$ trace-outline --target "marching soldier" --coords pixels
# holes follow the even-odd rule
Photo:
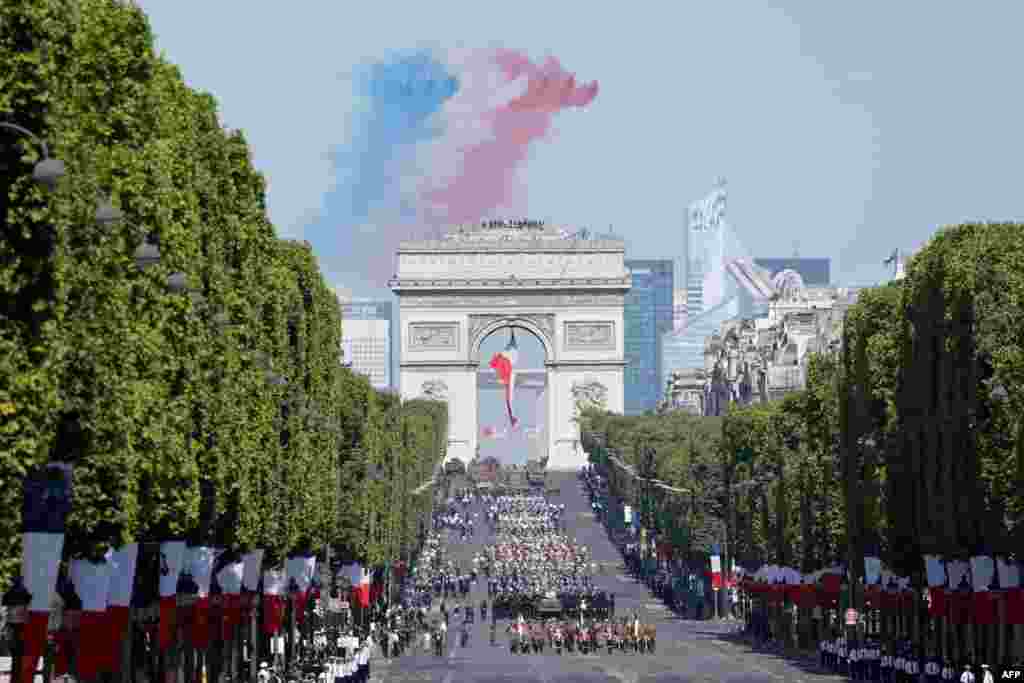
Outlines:
[[[893,672],[895,664],[894,658],[892,654],[892,646],[887,644],[884,649],[880,660],[879,669],[881,683],[893,683]]]
[[[847,655],[847,677],[853,680],[860,680],[860,656],[861,654],[860,645],[855,639],[848,642]]]
[[[949,657],[947,655],[944,660],[941,676],[942,681],[953,681],[955,677],[955,670]]]
[[[845,637],[841,636],[837,638],[838,646],[838,673],[848,676],[848,645]]]
[[[881,655],[880,644],[877,639],[871,639],[870,642],[868,653],[867,680],[874,682],[879,681],[879,666]]]
[[[924,669],[925,679],[927,683],[939,683],[942,679],[942,663],[938,656],[933,654],[926,659]]]
[[[919,650],[911,650],[910,655],[907,661],[906,671],[907,677],[906,679],[908,683],[919,681],[921,671],[921,667],[920,663],[921,659],[921,654]]]

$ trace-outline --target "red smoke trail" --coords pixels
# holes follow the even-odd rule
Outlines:
[[[598,94],[598,84],[594,82],[584,86],[577,86],[573,75],[566,72],[557,59],[550,57],[541,65],[534,65],[524,54],[508,50],[495,52],[492,62],[509,82],[525,76],[527,80],[526,91],[509,102],[483,114],[481,118],[492,129],[493,137],[471,145],[462,150],[459,172],[442,189],[431,191],[427,197],[430,201],[444,208],[443,212],[450,223],[470,222],[478,220],[508,200],[518,166],[527,158],[530,143],[541,139],[549,132],[553,116],[564,108],[588,106]]]

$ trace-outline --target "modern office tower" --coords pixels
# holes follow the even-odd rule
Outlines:
[[[624,322],[624,349],[626,362],[624,388],[624,412],[628,415],[641,414],[648,410],[654,410],[662,396],[664,388],[660,380],[662,373],[661,336],[673,328],[674,265],[672,260],[641,260],[627,259],[624,264],[632,276],[632,287],[625,299]]]
[[[687,289],[675,289],[673,296],[673,330],[679,330],[685,326],[688,314],[687,293]]]
[[[686,264],[686,324],[681,328],[664,333],[662,339],[662,374],[660,383],[662,392],[672,371],[703,368],[703,351],[704,337],[717,330],[720,322],[739,314],[739,295],[741,289],[726,267],[731,260],[746,257],[747,253],[725,218],[727,196],[724,179],[719,179],[712,190],[706,197],[691,204],[688,208],[684,260]]]
[[[393,390],[392,373],[394,350],[394,341],[392,331],[392,303],[387,301],[361,300],[342,301],[342,345],[343,363],[359,374],[367,376],[375,388],[381,390]]]

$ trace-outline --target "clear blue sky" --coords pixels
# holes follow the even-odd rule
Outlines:
[[[396,51],[425,46],[518,49],[537,59],[553,54],[581,81],[598,80],[601,92],[588,107],[557,114],[550,139],[534,146],[520,173],[528,216],[562,224],[614,229],[626,238],[630,258],[679,257],[685,205],[706,194],[717,175],[729,179],[729,221],[754,256],[804,255],[830,257],[836,284],[870,284],[888,277],[881,261],[895,248],[916,249],[940,226],[968,220],[1022,220],[1023,98],[1019,44],[1024,2],[786,2],[776,9],[763,2],[590,2],[521,0],[511,3],[436,0],[432,2],[254,2],[250,0],[142,0],[162,50],[181,67],[189,84],[218,98],[225,126],[245,129],[258,168],[268,177],[270,214],[282,236],[310,238],[332,282],[371,297],[383,291],[351,263],[389,263],[390,243],[380,225],[352,225],[330,205],[331,190],[340,182],[331,159],[335,149],[354,143],[353,72]]]
[[[775,9],[762,2],[591,3],[524,0],[514,3],[456,1],[360,3],[142,0],[163,50],[181,67],[189,83],[218,97],[226,126],[245,129],[258,166],[268,177],[270,215],[283,235],[299,237],[320,212],[333,180],[328,151],[347,140],[352,88],[343,76],[393,50],[431,44],[519,48],[538,58],[553,53],[582,80],[599,80],[600,94],[588,108],[559,114],[551,142],[537,146],[522,173],[532,217],[599,228],[611,224],[628,239],[631,257],[659,257],[678,240],[685,204],[705,194],[717,174],[730,180],[729,220],[755,256],[790,255],[796,241],[802,255],[832,257],[834,278],[839,283],[873,282],[886,277],[881,262],[894,247],[916,248],[939,226],[971,219],[1021,219],[1022,99],[1019,27],[1024,25],[1024,2],[788,2]],[[335,270],[331,278],[360,290],[363,284]],[[373,251],[374,239],[359,242]],[[339,235],[353,226],[337,225]]]

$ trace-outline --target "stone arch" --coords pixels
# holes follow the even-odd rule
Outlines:
[[[524,329],[533,334],[540,342],[544,349],[546,362],[551,362],[555,360],[555,343],[553,337],[553,321],[550,330],[548,330],[531,317],[519,315],[488,316],[487,320],[478,321],[478,325],[471,327],[469,346],[471,362],[479,364],[481,360],[480,355],[480,349],[483,341],[495,331],[508,327]]]

